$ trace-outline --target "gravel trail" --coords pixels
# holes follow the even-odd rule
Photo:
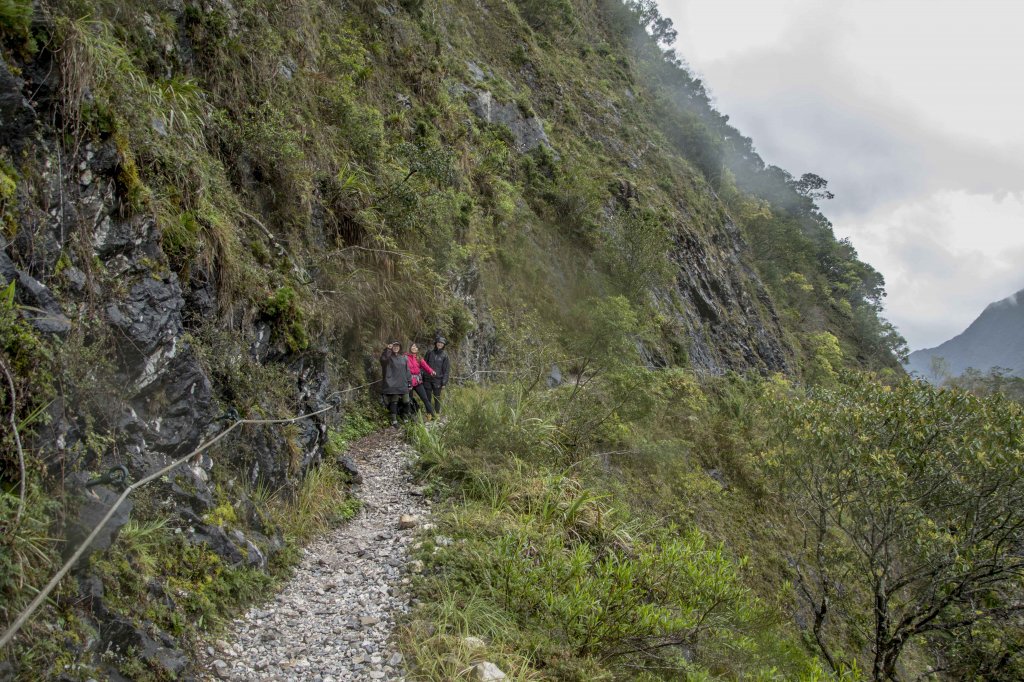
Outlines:
[[[353,444],[349,452],[363,477],[363,483],[353,489],[364,504],[356,518],[307,547],[294,576],[272,602],[255,607],[235,622],[231,635],[206,649],[207,679],[331,682],[342,680],[404,680],[403,660],[391,641],[396,616],[408,611],[406,564],[408,546],[413,542],[415,529],[398,529],[402,514],[425,518],[430,504],[415,487],[408,469],[410,447],[401,441],[396,431],[379,433]]]

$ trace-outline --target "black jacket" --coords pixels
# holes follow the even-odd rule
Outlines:
[[[390,349],[385,349],[380,358],[382,370],[382,387],[381,394],[386,395],[400,395],[411,391],[411,376],[405,356],[401,354],[396,354]]]
[[[448,356],[445,350],[439,350],[433,348],[426,353],[424,358],[428,365],[437,373],[433,376],[424,377],[426,381],[444,386],[448,383],[450,365]]]

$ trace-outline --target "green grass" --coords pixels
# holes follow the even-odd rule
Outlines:
[[[773,598],[782,587],[777,584],[765,594],[728,532],[718,539],[679,511],[687,505],[674,499],[692,479],[687,459],[665,465],[675,475],[663,483],[664,497],[650,489],[625,492],[633,475],[620,469],[610,473],[556,445],[574,429],[532,416],[550,410],[566,396],[556,391],[524,394],[501,387],[462,390],[451,397],[447,425],[432,432],[417,426],[410,432],[424,473],[443,497],[436,530],[425,536],[419,557],[427,566],[415,589],[423,604],[412,613],[402,634],[403,647],[422,679],[452,679],[464,674],[471,663],[487,656],[517,679],[661,679],[684,674],[693,678],[824,679],[825,675]],[[466,646],[465,636],[484,638],[488,649],[477,652]],[[599,389],[592,384],[587,400]],[[439,535],[455,541],[438,543]]]

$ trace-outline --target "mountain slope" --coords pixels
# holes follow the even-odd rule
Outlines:
[[[951,377],[959,376],[970,367],[985,372],[996,367],[1004,368],[1018,376],[1024,376],[1024,289],[1002,300],[992,303],[962,333],[934,348],[917,350],[910,354],[906,367],[907,371],[933,381],[941,381],[944,374]]]
[[[702,84],[658,44],[664,33],[652,3],[611,0],[352,0],[158,0],[143,7],[127,0],[12,0],[0,6],[0,273],[9,295],[0,298],[0,346],[8,353],[14,393],[7,398],[26,445],[26,467],[8,430],[0,470],[5,515],[25,516],[39,533],[10,541],[31,550],[0,591],[9,618],[53,572],[66,543],[115,489],[84,485],[112,467],[124,467],[134,481],[192,450],[235,418],[310,416],[294,424],[239,427],[203,457],[138,492],[104,539],[117,551],[96,553],[44,615],[67,624],[79,646],[68,649],[42,626],[25,631],[12,658],[42,679],[64,664],[113,670],[141,664],[163,675],[180,673],[185,659],[163,655],[195,642],[198,621],[214,625],[291,563],[301,537],[265,512],[302,513],[305,491],[336,458],[338,433],[361,413],[348,399],[360,394],[370,415],[380,346],[392,337],[429,343],[437,331],[447,335],[457,380],[504,376],[509,369],[584,378],[626,357],[642,371],[670,368],[700,375],[814,373],[845,355],[856,366],[892,370],[900,340],[878,315],[883,279],[834,233],[812,198],[823,185],[764,164],[746,139],[713,108]],[[154,653],[142,661],[95,655],[115,645]],[[641,395],[648,389],[625,376],[622,390]],[[327,414],[343,398],[342,417]]]

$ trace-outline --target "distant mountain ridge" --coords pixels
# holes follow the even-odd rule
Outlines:
[[[1006,298],[989,305],[982,313],[964,332],[934,348],[917,350],[911,353],[905,366],[906,370],[932,381],[936,380],[932,366],[932,359],[938,357],[945,361],[945,371],[951,376],[958,376],[971,367],[984,372],[994,367],[1007,368],[1013,375],[1024,376],[1024,289]]]

